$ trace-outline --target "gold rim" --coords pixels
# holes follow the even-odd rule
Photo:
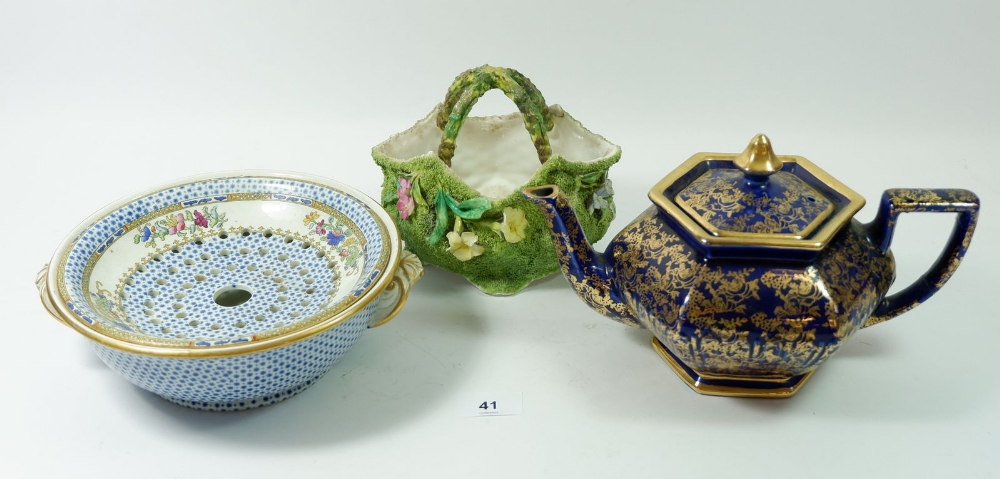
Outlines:
[[[294,172],[267,170],[246,170],[213,173],[181,179],[116,201],[98,211],[77,226],[62,242],[49,263],[56,267],[50,267],[46,279],[46,295],[59,319],[89,339],[101,345],[126,352],[152,356],[187,358],[213,358],[235,356],[270,350],[309,338],[339,325],[370,304],[391,284],[400,261],[402,246],[397,227],[382,207],[368,196],[353,188],[323,177]],[[66,258],[77,238],[93,224],[114,211],[137,200],[168,189],[195,182],[250,177],[292,180],[334,189],[364,204],[377,221],[381,222],[386,234],[385,243],[389,251],[388,259],[378,278],[359,299],[334,315],[311,326],[282,335],[257,341],[217,346],[158,346],[139,344],[107,336],[94,329],[69,309],[64,298],[59,295],[60,274],[64,270]]]
[[[705,395],[730,397],[769,398],[788,398],[797,393],[813,374],[815,370],[808,372],[801,376],[797,382],[787,387],[770,389],[734,386],[724,386],[705,384],[692,377],[657,338],[653,337],[650,342],[657,353],[678,377],[688,386],[697,393]],[[744,381],[751,380],[755,382],[784,382],[791,379],[782,380],[771,378],[752,378],[716,375],[702,375],[698,373],[700,378],[711,379],[721,379],[735,381]]]
[[[654,185],[649,191],[648,196],[650,200],[684,227],[698,242],[710,246],[761,246],[782,249],[809,250],[817,251],[823,249],[836,234],[865,204],[865,199],[860,195],[803,157],[797,156],[776,156],[783,163],[796,164],[806,170],[819,181],[846,198],[849,202],[809,238],[801,238],[774,235],[767,236],[744,233],[729,233],[725,236],[717,236],[706,230],[680,206],[663,193],[679,179],[700,164],[707,161],[735,161],[739,154],[709,153],[697,153]]]

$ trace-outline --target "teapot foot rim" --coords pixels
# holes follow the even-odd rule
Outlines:
[[[703,395],[731,397],[766,398],[776,399],[792,397],[805,384],[815,371],[787,378],[776,379],[772,378],[758,378],[743,376],[710,375],[699,373],[686,365],[654,336],[651,340],[652,347],[674,372],[681,379],[694,391]]]

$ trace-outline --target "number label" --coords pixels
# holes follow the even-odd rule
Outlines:
[[[476,392],[462,395],[456,398],[455,405],[456,413],[461,416],[472,417],[486,417],[499,416],[520,415],[522,408],[522,394],[518,392]]]

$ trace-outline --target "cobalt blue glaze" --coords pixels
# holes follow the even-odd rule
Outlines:
[[[715,155],[706,162],[697,155],[687,162],[691,170],[665,178],[675,183],[655,186],[650,195],[662,195],[656,205],[648,209],[611,240],[605,254],[592,250],[568,204],[556,186],[531,187],[524,192],[546,215],[564,274],[579,296],[591,307],[614,320],[651,330],[656,350],[689,385],[700,393],[733,396],[786,397],[794,394],[816,368],[837,351],[856,330],[884,321],[915,307],[938,291],[956,270],[969,245],[978,216],[979,200],[973,192],[957,189],[893,189],[885,191],[876,219],[865,225],[849,217],[863,205],[852,192],[800,157],[775,157],[786,162],[776,173],[795,171],[803,183],[790,188],[728,183],[716,186],[718,178],[731,181],[739,158],[721,160]],[[955,226],[940,258],[917,282],[893,295],[885,297],[895,278],[895,263],[889,247],[899,214],[909,212],[958,213]],[[737,241],[708,247],[691,219],[680,216],[677,203],[686,201],[693,207],[682,210],[723,231],[738,231]],[[829,201],[825,212],[801,207],[815,193],[817,202]],[[755,154],[774,154],[753,144]],[[699,187],[689,188],[689,184],[703,182]]]

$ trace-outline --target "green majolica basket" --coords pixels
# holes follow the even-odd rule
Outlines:
[[[557,105],[549,106],[531,81],[513,69],[484,66],[461,73],[450,87],[444,102],[411,128],[374,147],[371,155],[384,172],[383,204],[396,221],[408,248],[419,256],[422,261],[462,275],[486,293],[500,295],[514,294],[533,281],[559,271],[559,265],[545,216],[519,192],[526,187],[556,183],[564,192],[591,242],[603,237],[615,215],[608,169],[620,159],[621,149],[583,126]],[[468,117],[470,110],[484,93],[498,88],[517,105],[519,113],[492,117]]]

